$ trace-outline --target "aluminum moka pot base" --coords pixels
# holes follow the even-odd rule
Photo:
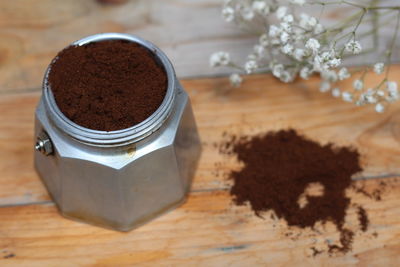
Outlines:
[[[47,81],[48,74],[52,68],[47,69],[43,84],[43,92],[35,114],[35,144],[34,163],[37,171],[63,216],[76,220],[122,231],[127,231],[139,226],[182,203],[185,199],[190,187],[201,151],[200,142],[189,98],[177,79],[171,64],[163,52],[151,43],[132,35],[113,33],[107,33],[90,36],[75,42],[74,45],[79,45],[106,40],[121,39],[138,43],[150,50],[165,69],[168,79],[167,93],[160,107],[146,120],[130,128],[109,132],[87,129],[72,122],[61,113],[57,106]]]

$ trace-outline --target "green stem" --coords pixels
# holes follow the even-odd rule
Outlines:
[[[356,32],[362,21],[362,20],[366,13],[366,11],[364,8],[362,14],[360,17],[355,27],[352,32],[351,32],[347,34],[346,34],[338,39],[339,40],[343,38],[345,36],[349,35],[349,34],[353,36],[348,39],[348,42],[353,39],[354,41],[355,39]],[[343,56],[345,50],[345,46],[344,45],[340,53],[340,56]]]
[[[373,43],[374,48],[377,48],[379,45],[378,31],[379,17],[379,12],[375,10],[374,9],[371,22],[373,31]],[[379,0],[372,0],[371,3],[372,6],[376,6],[378,4]]]
[[[387,80],[387,78],[384,78],[376,87],[376,89],[379,89]]]
[[[396,26],[394,34],[391,42],[390,49],[388,52],[387,65],[386,73],[385,75],[387,80],[389,72],[390,71],[391,63],[391,62],[393,50],[395,46],[396,41],[399,29],[400,23],[400,10],[399,10],[397,15]]]
[[[329,5],[336,5],[345,4],[362,9],[371,10],[382,10],[387,9],[396,10],[400,10],[400,6],[372,6],[374,5],[367,6],[358,4],[348,1],[343,0],[341,1],[335,1],[326,3],[324,2],[311,2],[306,4],[313,5],[320,5],[324,6]]]

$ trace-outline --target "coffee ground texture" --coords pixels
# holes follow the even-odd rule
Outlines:
[[[143,121],[156,111],[161,104],[166,94],[167,86],[167,77],[165,71],[149,50],[136,43],[120,40],[113,40],[90,43],[80,46],[69,46],[60,52],[51,65],[48,80],[49,85],[54,95],[56,103],[63,114],[78,125],[91,129],[105,131],[113,131],[128,128]]]
[[[354,235],[354,230],[346,229],[345,224],[346,211],[350,206],[351,200],[346,195],[346,190],[351,188],[352,182],[351,177],[362,170],[360,163],[360,155],[355,149],[347,147],[338,147],[331,144],[321,145],[300,135],[294,129],[277,131],[255,136],[245,136],[239,137],[232,135],[220,147],[220,151],[225,154],[235,155],[243,166],[240,170],[228,172],[228,178],[234,182],[230,190],[234,203],[238,205],[249,204],[256,215],[262,217],[263,212],[272,211],[277,217],[286,221],[287,225],[302,228],[314,228],[318,222],[323,223],[332,222],[340,233],[339,245],[332,244],[327,247],[329,253],[350,251]],[[369,222],[366,211],[360,205],[358,209],[359,223],[362,231],[366,231]]]

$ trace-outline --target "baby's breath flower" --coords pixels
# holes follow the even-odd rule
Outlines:
[[[210,66],[212,67],[225,66],[229,64],[230,62],[230,57],[229,53],[221,51],[219,52],[213,53],[210,57]]]
[[[340,69],[338,73],[338,76],[339,80],[344,80],[350,77],[351,76],[347,68],[344,67]]]
[[[335,68],[339,66],[341,63],[341,59],[336,57],[331,59],[327,62],[327,64],[330,68],[331,67]]]
[[[319,41],[313,38],[311,38],[306,42],[305,47],[315,53],[318,52],[319,48],[320,48],[320,44]]]
[[[305,56],[305,52],[304,49],[296,48],[294,52],[294,58],[299,61],[302,61],[304,56]]]
[[[388,91],[387,101],[391,102],[395,101],[399,99],[399,94],[397,90],[397,83],[395,82],[387,82],[387,86],[386,90]]]
[[[280,26],[282,30],[288,33],[291,33],[292,31],[292,25],[290,23],[286,22],[282,22],[281,24],[280,22]]]
[[[279,20],[282,20],[285,15],[286,15],[287,11],[287,7],[285,6],[280,6],[276,11],[276,15]]]
[[[279,77],[282,82],[288,83],[293,81],[294,77],[291,73],[287,71],[283,71],[280,76],[281,77]]]
[[[255,0],[252,4],[252,9],[256,12],[263,15],[266,15],[270,13],[270,7],[265,1],[261,0]]]
[[[376,63],[374,66],[374,72],[379,75],[380,74],[382,74],[384,70],[384,63]]]
[[[320,89],[319,87],[320,92],[328,92],[331,88],[331,84],[327,81],[323,81],[320,85]]]
[[[335,88],[333,89],[332,90],[332,96],[337,98],[341,96],[341,92],[339,88]]]
[[[281,64],[277,64],[273,65],[272,69],[272,73],[274,76],[280,78],[278,77],[282,77],[281,76],[284,71],[284,66]]]
[[[303,13],[301,14],[300,15],[300,21],[299,23],[300,27],[301,27],[309,31],[313,30],[316,26],[318,23],[317,19],[313,17],[308,15],[308,14]]]
[[[377,103],[375,106],[375,108],[376,112],[380,113],[384,112],[385,108],[385,106],[381,103]]]
[[[373,104],[377,102],[379,100],[373,95],[366,95],[365,98],[366,102],[370,104]]]
[[[245,7],[240,10],[240,13],[244,20],[249,21],[253,19],[254,17],[254,13],[252,9],[248,7]]]
[[[280,40],[282,44],[286,44],[288,42],[290,37],[288,33],[284,31],[285,32],[282,32],[280,36]]]
[[[311,69],[307,67],[303,67],[300,71],[300,77],[305,80],[307,80],[312,73],[312,70]]]
[[[362,90],[364,86],[364,84],[362,80],[358,79],[356,80],[354,80],[353,84],[353,88],[358,91]]]
[[[250,60],[245,63],[244,68],[247,74],[249,74],[253,72],[257,69],[258,66],[256,61],[254,60]]]
[[[390,82],[387,82],[387,88],[388,94],[387,101],[391,102],[395,101],[399,99],[398,89],[397,87],[397,83],[392,81],[388,81]]]
[[[396,94],[398,90],[398,86],[397,82],[392,81],[388,81],[387,84],[387,88],[388,92],[392,93],[396,92]]]
[[[231,84],[235,87],[236,87],[240,86],[242,82],[242,78],[239,74],[235,73],[233,74],[231,74],[229,78]]]
[[[313,69],[318,72],[323,72],[327,70],[328,68],[324,63],[322,57],[318,55],[316,55],[313,60]]]
[[[320,66],[321,69],[328,69],[333,67],[334,68],[339,66],[341,62],[341,59],[336,56],[336,51],[332,50],[323,52],[321,55],[317,55],[315,58],[315,59]]]
[[[376,93],[377,96],[382,97],[386,94],[385,93],[383,90],[377,90]]]
[[[223,19],[227,22],[232,22],[234,20],[235,16],[235,12],[233,8],[228,6],[222,9],[222,15]]]
[[[290,3],[302,6],[303,5],[305,4],[306,0],[290,0]]]
[[[294,48],[293,45],[289,44],[284,45],[281,49],[282,53],[286,54],[288,55],[292,53]]]
[[[269,43],[268,36],[266,34],[262,34],[259,39],[259,42],[261,46],[266,47],[270,44]]]
[[[332,82],[336,82],[338,80],[338,76],[336,72],[337,71],[331,70],[324,70],[326,71],[322,71],[320,74],[323,80],[326,80]]]
[[[360,43],[357,41],[353,40],[349,42],[345,45],[345,49],[349,52],[350,52],[354,54],[358,54],[362,51],[362,47]]]
[[[347,102],[353,102],[353,94],[349,92],[342,92],[342,99]]]
[[[337,81],[349,79],[351,75],[348,69],[340,66],[343,60],[353,54],[358,54],[363,51],[361,43],[354,38],[363,35],[358,32],[347,32],[353,28],[353,21],[346,22],[336,30],[331,24],[325,28],[317,18],[304,13],[298,15],[299,8],[292,5],[304,5],[307,0],[289,0],[285,1],[269,0],[224,0],[222,15],[227,22],[232,21],[246,29],[257,31],[268,25],[267,31],[260,35],[259,40],[246,60],[244,65],[241,69],[245,73],[249,74],[258,70],[260,62],[269,62],[269,68],[274,76],[284,82],[291,82],[298,76],[306,80],[314,73],[318,74],[321,79],[319,90],[324,93],[330,91],[333,97],[341,97],[344,101],[351,102],[359,106],[369,104],[374,105],[377,112],[382,112],[389,103],[400,99],[396,81],[387,82],[385,88],[380,84],[366,90],[364,88],[364,77],[368,72],[364,72],[360,78],[353,81],[352,85],[354,89],[350,88],[346,91],[333,86]],[[219,66],[237,66],[232,64],[229,54],[225,52],[217,52],[210,57],[210,65],[214,67]],[[233,86],[239,86],[243,79],[238,73],[234,73],[229,78]],[[373,71],[378,75],[383,73],[385,69],[385,63],[379,62],[373,65]],[[276,25],[270,24],[272,15],[278,18]],[[343,44],[342,40],[352,33],[352,38]],[[291,6],[279,6],[280,3],[287,3]],[[321,0],[314,3],[325,6]],[[341,1],[342,4],[351,5],[346,1]],[[369,8],[371,4],[366,4],[365,9]],[[361,17],[358,25],[363,22]]]
[[[363,98],[367,103],[372,104],[376,103],[378,101],[375,95],[374,94],[373,89],[369,89],[372,91],[368,91],[362,94]]]
[[[277,26],[273,25],[272,24],[269,28],[269,32],[268,33],[269,37],[274,38],[279,36],[281,31]]]
[[[261,45],[255,45],[253,49],[255,54],[258,56],[262,56],[265,50],[263,46]]]
[[[294,19],[293,15],[289,14],[287,15],[286,15],[282,18],[283,22],[291,24],[289,23],[293,23]]]

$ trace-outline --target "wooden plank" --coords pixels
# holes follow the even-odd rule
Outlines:
[[[381,201],[376,202],[360,194],[352,195],[353,202],[364,205],[369,213],[371,224],[367,232],[355,237],[353,252],[343,255],[334,255],[330,258],[325,252],[313,258],[311,246],[323,246],[327,240],[337,242],[338,234],[328,225],[317,235],[311,231],[303,231],[294,241],[285,235],[290,231],[294,237],[299,233],[295,228],[288,230],[283,222],[271,219],[268,215],[265,220],[255,216],[249,208],[232,206],[230,196],[223,191],[193,193],[183,206],[129,233],[121,233],[90,226],[62,218],[53,205],[34,205],[0,208],[0,266],[131,266],[135,264],[141,266],[263,266],[267,265],[278,266],[396,266],[400,260],[400,212],[400,179],[387,179],[388,188]],[[350,209],[347,223],[357,228],[356,209]],[[371,180],[366,183],[366,190],[372,190],[378,186],[379,181]]]
[[[21,204],[26,203],[49,200],[48,195],[44,187],[39,181],[33,167],[33,146],[34,138],[33,134],[34,120],[34,110],[38,100],[39,92],[29,93],[9,95],[1,95],[0,98],[0,155],[0,185],[0,201],[1,205]]]
[[[53,57],[62,49],[73,41],[92,34],[104,32],[122,32],[135,34],[152,41],[162,48],[171,58],[180,76],[191,76],[214,72],[208,65],[208,55],[219,47],[212,44],[223,42],[227,43],[231,39],[250,45],[249,38],[254,39],[232,27],[225,27],[220,16],[220,0],[187,1],[155,1],[144,0],[128,1],[125,5],[105,6],[98,4],[95,0],[87,1],[72,0],[64,1],[43,0],[39,2],[32,0],[0,1],[0,68],[0,90],[8,90],[32,88],[39,87],[45,70]],[[240,50],[242,46],[236,46],[236,50]]]
[[[11,1],[0,1],[0,90],[5,91],[40,87],[44,71],[51,60],[59,51],[72,42],[85,36],[102,32],[122,32],[136,34],[155,43],[162,48],[171,59],[179,77],[188,77],[223,74],[229,73],[228,69],[210,69],[208,63],[209,54],[223,49],[230,52],[242,61],[251,50],[257,38],[241,31],[234,26],[223,22],[220,15],[221,0],[178,0],[170,1],[142,0],[128,1],[125,5],[109,6],[101,6],[94,0],[87,1],[73,0],[64,1],[44,0],[39,1],[31,0],[15,0]],[[354,12],[347,7],[328,8],[322,13],[324,22],[327,26]],[[377,53],[352,59],[351,64],[358,64],[378,61],[377,57],[384,53]],[[393,29],[384,30],[379,38],[381,50],[386,47],[391,37]],[[307,6],[306,11],[320,18],[321,9],[317,6]],[[400,54],[394,53],[395,58],[400,59]],[[367,49],[368,40],[364,43]],[[396,5],[396,1],[390,0]]]
[[[316,236],[310,231],[303,232],[295,241],[286,238],[287,229],[283,223],[269,219],[262,220],[254,216],[248,207],[234,207],[226,190],[227,186],[223,175],[216,175],[216,171],[222,171],[237,167],[237,163],[219,154],[213,143],[220,142],[224,131],[246,134],[281,128],[293,127],[316,140],[356,146],[363,154],[364,176],[397,176],[400,161],[398,131],[399,109],[396,105],[383,114],[376,114],[371,107],[358,108],[318,92],[318,79],[312,79],[306,83],[282,84],[269,75],[254,75],[247,79],[243,87],[223,93],[229,86],[225,78],[212,79],[184,80],[183,84],[190,94],[203,143],[204,150],[188,202],[181,207],[130,233],[119,233],[71,221],[61,217],[52,203],[32,167],[33,123],[33,114],[40,92],[0,93],[0,206],[0,266],[26,265],[33,266],[56,265],[80,265],[117,266],[137,264],[142,266],[157,265],[199,265],[212,266],[235,265],[263,265],[267,262],[277,265],[377,265],[394,266],[399,261],[400,249],[399,206],[400,178],[387,178],[387,189],[381,201],[374,201],[361,194],[353,194],[353,202],[364,205],[370,217],[371,226],[367,233],[356,236],[353,252],[346,255],[329,257],[325,253],[312,258],[310,247],[316,244],[323,247],[327,240],[337,240],[338,236],[328,225],[321,235]],[[379,187],[379,179],[365,182],[366,190],[371,191]],[[349,209],[348,225],[357,226],[355,210]],[[400,77],[400,65],[393,68],[393,77]],[[370,82],[376,82],[379,77],[374,77]],[[297,235],[296,229],[289,230]]]
[[[400,111],[396,103],[385,114],[377,114],[372,107],[357,107],[317,91],[318,79],[312,79],[305,83],[283,84],[269,75],[255,75],[248,78],[243,86],[226,93],[221,92],[229,87],[226,78],[190,80],[182,81],[183,85],[189,92],[203,144],[203,152],[192,190],[196,192],[200,191],[226,188],[226,182],[223,176],[216,173],[236,167],[235,162],[220,155],[214,144],[221,141],[224,130],[233,133],[252,134],[264,131],[292,127],[309,136],[324,143],[333,142],[342,145],[352,145],[358,148],[363,156],[362,160],[365,170],[361,175],[367,177],[398,176],[400,172],[400,123]],[[40,94],[38,91],[0,95],[0,185],[0,205],[17,205],[47,201],[49,197],[32,166],[33,142],[33,126],[34,110]],[[400,66],[395,66],[392,71],[393,77],[400,77]],[[376,84],[380,77],[373,76],[369,84]]]
[[[141,266],[158,265],[246,266],[271,264],[280,265],[318,266],[322,265],[395,266],[400,262],[400,179],[400,143],[400,109],[396,103],[385,114],[376,114],[371,107],[358,108],[318,92],[318,79],[287,85],[280,83],[268,75],[255,75],[248,78],[242,87],[229,92],[226,78],[186,80],[182,82],[190,94],[203,144],[203,153],[189,199],[183,206],[130,233],[119,233],[64,219],[59,215],[32,166],[33,126],[34,109],[40,95],[39,89],[44,69],[53,56],[68,43],[89,34],[111,31],[133,33],[155,42],[170,56],[180,77],[227,73],[223,69],[216,71],[208,68],[208,55],[215,50],[227,50],[243,57],[254,40],[252,36],[238,32],[235,28],[221,22],[219,14],[220,0],[129,1],[126,5],[111,7],[98,6],[95,1],[53,1],[16,0],[0,2],[0,123],[0,266],[67,266],[76,265],[119,266],[136,264]],[[219,154],[214,144],[221,141],[223,132],[250,134],[291,127],[322,143],[331,142],[343,145],[353,145],[362,152],[364,171],[359,178],[375,178],[384,177],[388,185],[381,201],[375,201],[361,194],[350,193],[354,202],[366,206],[371,222],[368,232],[356,236],[353,253],[330,257],[325,254],[312,257],[311,245],[323,246],[327,240],[337,240],[338,236],[329,225],[317,237],[310,231],[304,232],[294,240],[287,239],[288,230],[282,221],[256,218],[248,207],[232,207],[223,172],[239,166],[234,160]],[[366,190],[371,191],[379,187],[380,179],[365,181]],[[347,225],[357,227],[355,210],[350,208]],[[335,21],[345,9],[323,14],[330,20]],[[399,82],[400,66],[394,66],[391,77]],[[376,84],[380,77],[373,77],[368,83]],[[290,229],[293,234],[298,235],[296,229]],[[390,34],[386,33],[382,46]]]

